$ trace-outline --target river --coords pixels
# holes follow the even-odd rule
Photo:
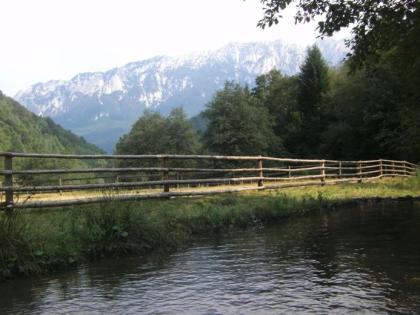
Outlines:
[[[184,249],[167,256],[152,255],[146,258],[136,257],[110,259],[80,267],[73,271],[45,277],[8,280],[0,284],[0,314],[58,314],[62,313],[107,314],[215,314],[364,313],[382,314],[387,313],[420,314],[420,202],[372,204],[331,211],[325,211],[298,218],[293,218],[272,226],[232,231],[222,235],[198,239]]]

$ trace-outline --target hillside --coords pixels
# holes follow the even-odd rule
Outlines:
[[[231,81],[252,86],[256,77],[275,68],[288,75],[297,73],[306,53],[306,47],[288,44],[282,41],[271,42],[233,43],[214,51],[199,52],[180,57],[160,56],[128,64],[122,67],[112,69],[106,72],[84,73],[77,75],[69,81],[51,81],[34,85],[16,95],[15,99],[39,116],[51,116],[56,122],[109,152],[113,150],[116,142],[121,135],[125,134],[146,108],[156,109],[163,114],[169,113],[172,108],[182,105],[188,116],[197,115],[211,99],[215,91],[221,89],[226,81]],[[330,40],[317,41],[317,44],[330,65],[336,65],[342,61],[346,53],[344,42]]]
[[[63,153],[92,154],[103,152],[94,145],[87,142],[82,138],[77,136],[53,122],[50,118],[45,118],[39,117],[29,111],[11,98],[4,95],[0,91],[0,151],[28,152],[49,153]]]

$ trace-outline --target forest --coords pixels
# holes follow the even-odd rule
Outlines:
[[[358,159],[373,159],[380,158],[420,162],[420,23],[419,2],[414,0],[392,1],[373,1],[360,0],[339,2],[304,0],[296,4],[296,23],[303,23],[317,18],[319,37],[331,36],[345,27],[350,28],[352,36],[347,41],[350,53],[339,67],[329,67],[316,46],[308,47],[305,59],[296,75],[287,76],[275,69],[256,78],[252,86],[241,86],[234,82],[226,82],[224,88],[217,91],[202,113],[189,120],[181,107],[174,109],[166,118],[157,112],[146,111],[133,126],[130,132],[120,138],[114,152],[118,154],[191,154],[266,155],[302,158]],[[16,102],[0,93],[0,150],[22,152],[99,153],[99,149],[55,124],[51,119],[37,117]],[[262,28],[275,26],[281,17],[281,11],[296,1],[286,0],[262,0],[263,17],[257,25]]]
[[[51,118],[47,118],[39,117],[27,109],[11,98],[4,95],[0,91],[0,151],[21,152],[52,153],[79,154],[97,154],[104,153],[100,149],[53,122]],[[15,159],[14,166],[18,168],[29,168],[36,167],[40,168],[51,167],[76,167],[87,163],[76,161],[65,161],[27,160]],[[3,167],[3,159],[0,159],[0,166]]]
[[[351,36],[346,42],[350,52],[339,68],[328,67],[316,45],[307,49],[307,57],[296,76],[286,76],[275,69],[256,78],[254,87],[242,86],[227,81],[224,88],[216,93],[204,112],[188,121],[181,109],[177,109],[165,118],[156,113],[146,113],[133,127],[130,133],[121,138],[116,148],[116,153],[179,153],[256,154],[303,158],[364,159],[385,158],[407,160],[414,162],[420,161],[420,23],[419,2],[415,0],[391,1],[323,1],[261,0],[263,16],[257,25],[262,28],[277,25],[282,16],[282,11],[292,4],[296,4],[295,23],[302,23],[317,20],[319,37],[331,36],[345,28],[350,28]],[[147,139],[159,140],[149,146],[143,146]]]
[[[122,136],[116,148],[116,153],[144,154],[163,153],[183,154],[208,153],[230,155],[266,155],[305,158],[360,159],[388,158],[413,161],[420,161],[419,120],[419,110],[416,95],[418,90],[411,80],[401,69],[385,56],[381,61],[356,70],[351,70],[350,62],[346,61],[338,68],[328,67],[317,46],[308,48],[305,61],[302,65],[299,73],[294,76],[286,76],[275,69],[256,78],[254,87],[242,86],[232,82],[226,82],[224,88],[216,92],[212,100],[201,114],[188,120],[181,107],[174,110],[166,118],[156,112],[147,111],[133,126],[129,134]]]

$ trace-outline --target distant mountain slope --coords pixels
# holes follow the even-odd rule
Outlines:
[[[63,153],[92,154],[101,153],[102,151],[94,145],[86,142],[85,140],[64,129],[55,123],[49,118],[43,118],[37,116],[11,98],[7,97],[0,92],[0,151],[28,152],[51,153]]]
[[[141,114],[145,108],[153,108],[165,114],[176,106],[183,106],[189,117],[198,114],[210,99],[215,91],[223,87],[224,82],[228,80],[253,85],[255,77],[274,68],[278,69],[285,74],[291,75],[296,73],[305,56],[305,47],[287,44],[281,41],[230,44],[218,50],[192,54],[184,57],[169,57],[161,56],[129,64],[106,72],[86,73],[80,74],[68,81],[52,81],[36,84],[16,95],[16,99],[38,115],[51,117],[57,122],[93,143],[108,151],[112,151],[118,137],[127,132],[132,124]],[[346,53],[344,43],[326,39],[317,43],[329,64],[335,65],[342,61]]]

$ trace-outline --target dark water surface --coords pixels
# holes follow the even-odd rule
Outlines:
[[[20,279],[0,283],[0,314],[80,313],[89,314],[135,314],[140,313],[163,314],[224,314],[335,313],[380,314],[387,313],[420,314],[420,203],[393,203],[372,205],[314,214],[306,217],[291,219],[271,227],[232,232],[221,237],[200,239],[186,249],[168,257],[130,258],[114,259],[82,267],[73,272],[37,279]]]

